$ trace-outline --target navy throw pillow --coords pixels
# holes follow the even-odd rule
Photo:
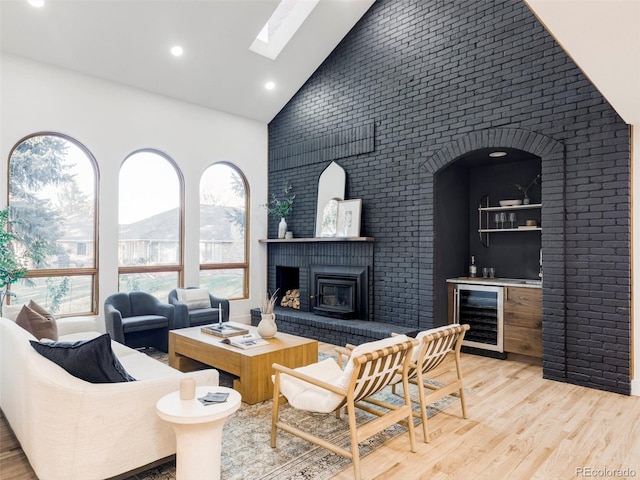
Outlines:
[[[71,342],[39,342],[30,340],[31,344],[36,351],[61,367],[74,376],[91,383],[113,383],[135,381],[135,379],[128,374],[115,355],[111,347],[111,342],[109,334],[105,334],[90,340]]]

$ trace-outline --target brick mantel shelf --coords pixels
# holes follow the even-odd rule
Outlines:
[[[373,237],[316,237],[314,238],[302,238],[280,239],[259,239],[258,241],[261,243],[306,243],[329,242],[373,242],[375,241]]]

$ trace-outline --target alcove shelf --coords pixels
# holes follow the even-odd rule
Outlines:
[[[374,237],[326,237],[304,238],[294,238],[288,239],[259,239],[258,241],[261,243],[308,243],[331,242],[374,242]]]

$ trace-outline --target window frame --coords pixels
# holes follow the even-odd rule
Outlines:
[[[151,148],[142,148],[134,151],[127,155],[120,165],[118,173],[118,207],[119,209],[120,186],[120,175],[122,168],[126,161],[135,155],[141,153],[148,153],[155,154],[161,157],[169,163],[175,172],[179,183],[179,200],[178,211],[179,215],[178,252],[178,264],[172,264],[129,266],[121,266],[118,261],[118,291],[120,291],[120,279],[121,275],[141,273],[161,273],[178,272],[177,284],[176,287],[183,286],[184,282],[184,249],[185,227],[185,186],[184,177],[181,170],[171,156],[157,149]],[[117,240],[119,250],[121,241],[119,231]],[[117,224],[119,230],[120,224],[119,214]]]
[[[244,262],[216,263],[200,263],[200,259],[198,256],[199,267],[198,276],[203,271],[238,269],[242,269],[244,274],[243,283],[243,296],[230,298],[230,300],[245,300],[249,298],[249,286],[250,264],[249,260],[250,250],[249,234],[250,230],[250,193],[249,184],[245,175],[241,169],[231,162],[225,161],[218,161],[210,164],[205,168],[200,176],[198,194],[198,247],[202,240],[200,236],[201,219],[200,210],[201,202],[200,198],[202,177],[209,168],[219,165],[223,165],[233,169],[242,181],[245,191],[245,218],[244,251]]]
[[[23,278],[69,277],[78,276],[91,276],[91,311],[85,311],[73,312],[55,315],[60,318],[83,315],[98,315],[99,283],[99,227],[99,202],[100,170],[95,157],[85,145],[70,135],[52,131],[41,131],[27,135],[14,144],[9,153],[7,164],[7,199],[6,203],[10,208],[11,174],[11,160],[16,149],[23,143],[31,138],[43,136],[51,136],[60,138],[68,142],[72,143],[84,153],[93,168],[93,205],[94,209],[93,216],[93,267],[78,267],[62,269],[58,268],[30,268]],[[7,305],[11,305],[11,297],[7,297]]]

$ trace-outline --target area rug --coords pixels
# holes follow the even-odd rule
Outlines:
[[[253,405],[242,404],[241,408],[227,420],[223,430],[221,464],[221,477],[226,480],[325,480],[351,465],[350,460],[284,432],[278,430],[277,447],[272,450],[270,443],[272,400]],[[347,448],[350,444],[345,414],[341,420],[332,415],[322,415],[293,409],[288,405],[283,405],[279,411],[284,422],[296,424],[303,429],[313,431],[323,438]],[[394,425],[360,444],[360,453],[362,458],[388,441],[406,431],[405,427]],[[144,480],[175,480],[175,462],[172,461],[139,474],[131,479]],[[427,408],[429,417],[458,401],[456,397],[446,397]],[[402,397],[393,394],[389,388],[378,394],[379,398],[391,403],[403,403]],[[414,410],[420,412],[417,389],[412,384],[411,397]],[[361,424],[373,419],[373,415],[358,410],[357,423]],[[221,373],[221,384],[231,380],[226,374]]]

